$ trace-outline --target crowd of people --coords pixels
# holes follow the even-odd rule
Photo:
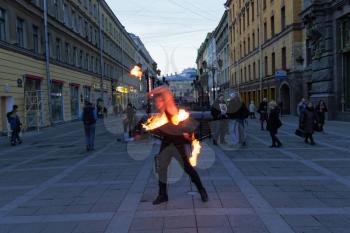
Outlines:
[[[268,101],[268,99],[264,98],[257,108],[254,101],[250,101],[248,108],[237,93],[230,93],[230,99],[226,102],[223,95],[220,95],[211,108],[211,112],[213,119],[211,126],[214,145],[223,144],[228,144],[233,147],[246,145],[246,128],[248,124],[248,119],[256,119],[256,113],[260,114],[260,127],[262,131],[268,131],[272,140],[271,148],[278,148],[282,146],[282,143],[277,136],[278,132],[278,129],[282,127],[281,114],[281,108],[274,100]],[[315,131],[323,132],[326,116],[328,110],[324,101],[320,101],[315,108],[313,103],[302,98],[302,101],[298,104],[297,111],[299,117],[298,128],[295,133],[297,135],[304,138],[305,142],[315,146],[313,135]],[[226,140],[228,138],[228,143]]]

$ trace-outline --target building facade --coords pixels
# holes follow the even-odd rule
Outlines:
[[[96,104],[103,101],[105,106],[109,107],[117,104],[124,106],[129,102],[133,101],[128,94],[130,90],[138,90],[139,82],[129,75],[130,68],[136,64],[137,46],[104,0],[33,0],[29,1],[21,0],[0,0],[0,67],[2,71],[0,75],[0,132],[7,131],[6,112],[11,110],[13,103],[19,106],[19,114],[24,124],[24,128],[39,128],[78,119],[84,100],[88,100]],[[45,24],[45,2],[47,7],[47,28]]]
[[[305,78],[307,94],[309,98],[315,102],[323,99],[328,104],[329,110],[329,119],[350,120],[350,2],[345,0],[304,0],[301,14],[305,27],[305,35],[307,64],[306,69],[308,75]]]
[[[225,11],[223,15],[219,24],[215,30],[213,34],[215,39],[216,47],[216,74],[215,81],[216,79],[215,88],[217,94],[223,94],[226,100],[229,96],[230,88],[230,84],[229,80],[230,76],[230,60],[229,53],[230,55],[229,43],[229,39],[228,16],[228,11]]]
[[[280,102],[282,106],[282,112],[285,114],[296,113],[296,108],[297,104],[304,95],[303,90],[304,48],[302,21],[300,15],[302,7],[302,0],[284,1],[286,0],[227,0],[226,5],[229,11],[230,47],[231,69],[230,78],[233,89],[239,92],[245,102],[251,101],[260,102],[263,97]]]

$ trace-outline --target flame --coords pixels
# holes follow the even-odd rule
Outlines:
[[[159,115],[152,116],[152,117],[148,119],[146,124],[143,124],[143,128],[147,131],[155,130],[155,129],[159,128],[164,125],[168,123],[169,122],[168,119],[165,114],[157,114]]]
[[[190,163],[192,167],[196,167],[197,165],[198,158],[201,150],[201,146],[199,141],[197,139],[196,140],[194,135],[193,133],[192,140],[192,152],[190,160],[189,158],[190,162]]]
[[[132,70],[130,72],[131,75],[134,76],[138,78],[142,78],[143,73],[141,67],[137,66],[134,66]]]
[[[143,128],[147,131],[151,131],[161,127],[168,123],[169,121],[166,115],[164,114],[158,114],[154,116],[153,116],[148,119],[146,124],[143,124]],[[192,151],[190,159],[190,163],[192,167],[196,167],[197,165],[198,158],[201,150],[201,146],[200,141],[196,139],[194,134],[192,134]],[[179,123],[188,119],[190,115],[189,113],[182,109],[180,109],[177,115],[173,116],[171,120],[171,121],[174,125],[178,125],[181,124]]]
[[[171,120],[174,125],[179,125],[179,123],[188,119],[190,115],[189,113],[182,109],[180,109],[178,114],[174,116],[173,116]]]

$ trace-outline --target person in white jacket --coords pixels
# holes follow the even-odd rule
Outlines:
[[[252,119],[256,119],[256,114],[255,116],[256,108],[254,101],[251,101],[249,106],[250,118]]]

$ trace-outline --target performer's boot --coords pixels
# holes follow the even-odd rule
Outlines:
[[[165,183],[159,182],[159,194],[155,200],[153,201],[153,205],[158,205],[163,203],[168,202],[167,188],[167,184]]]
[[[199,193],[203,202],[208,202],[208,195],[205,189],[203,189],[205,188],[201,189],[200,188]]]

